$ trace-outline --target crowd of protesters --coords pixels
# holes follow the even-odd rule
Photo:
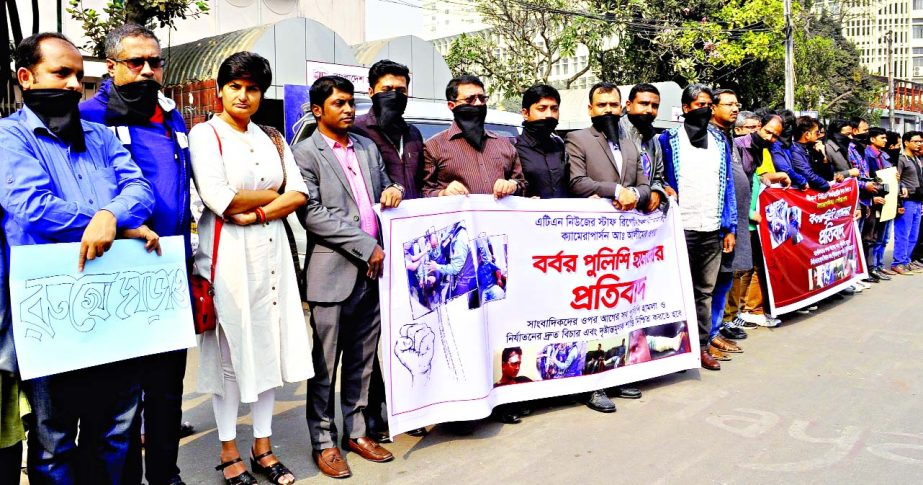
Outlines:
[[[834,120],[827,125],[789,111],[743,110],[734,91],[693,84],[682,92],[683,124],[659,133],[655,128],[661,95],[652,84],[638,84],[624,95],[615,84],[599,82],[587,92],[590,127],[560,136],[556,133],[561,97],[552,86],[536,85],[522,93],[523,134],[511,139],[485,129],[488,98],[482,80],[470,75],[455,77],[445,88],[454,120],[448,129],[425,141],[417,128],[404,120],[411,74],[406,66],[385,59],[368,71],[372,110],[357,117],[352,82],[337,76],[320,77],[310,88],[310,107],[318,128],[291,149],[277,131],[251,121],[273,79],[268,60],[247,51],[231,55],[218,66],[217,83],[222,112],[189,131],[174,103],[160,92],[165,64],[157,37],[143,26],[125,25],[110,32],[105,43],[109,76],[93,99],[81,103],[83,59],[75,45],[58,33],[42,33],[21,41],[14,59],[25,107],[0,123],[0,202],[6,255],[0,274],[7,284],[10,246],[80,242],[79,268],[104,255],[116,238],[136,238],[158,252],[160,236],[184,236],[191,270],[212,281],[219,325],[199,336],[198,392],[211,394],[220,447],[217,470],[230,485],[257,483],[251,471],[277,484],[293,484],[297,477],[274,455],[271,441],[275,390],[287,382],[308,382],[306,417],[314,462],[322,474],[340,479],[352,475],[343,449],[375,463],[394,459],[382,443],[389,441],[381,368],[377,356],[380,332],[378,282],[385,256],[373,204],[392,209],[406,199],[475,194],[545,198],[586,197],[610,199],[616,210],[654,212],[676,203],[688,250],[703,368],[718,371],[751,327],[780,325],[765,300],[766,277],[757,229],[761,216],[755,203],[762,186],[824,191],[847,178],[856,178],[861,194],[857,217],[870,274],[842,292],[855,295],[886,279],[923,272],[919,240],[923,183],[923,132],[899,134],[872,127],[864,119]],[[27,436],[28,473],[31,484],[116,483],[182,484],[178,461],[186,351],[176,351],[23,381],[18,380],[7,289],[0,296],[0,483],[18,483],[23,443]],[[626,385],[577,396],[595,411],[614,412],[612,397],[640,398],[640,390]],[[309,236],[304,269],[289,248],[285,218],[295,212]],[[250,403],[254,437],[244,462],[235,440],[239,403]],[[194,254],[190,242],[190,186],[193,181],[206,209],[197,224],[200,243]],[[519,423],[527,404],[498,406],[493,416],[505,423]],[[900,206],[894,221],[880,221],[885,194],[898,191]],[[882,180],[876,172],[896,166],[898,180]],[[470,432],[475,423],[447,423],[457,433]],[[884,254],[893,232],[893,263],[886,265]],[[305,327],[302,300],[308,303],[311,332]],[[342,411],[342,429],[335,422],[337,399]]]

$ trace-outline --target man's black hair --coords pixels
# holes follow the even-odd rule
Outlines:
[[[508,363],[510,357],[514,354],[518,354],[522,357],[522,351],[521,347],[513,347],[505,348],[502,352],[501,357],[502,363]]]
[[[642,93],[652,93],[660,97],[660,93],[657,87],[652,84],[646,83],[639,83],[632,87],[629,92],[627,100],[633,102],[637,94]]]
[[[272,73],[269,61],[258,54],[251,52],[244,51],[232,54],[223,61],[219,67],[217,78],[218,89],[235,80],[241,79],[250,81],[256,84],[263,94],[270,87],[272,79]]]
[[[381,78],[387,75],[392,75],[406,78],[405,79],[409,87],[411,81],[409,68],[404,65],[388,59],[384,59],[377,62],[372,65],[369,71],[369,86],[373,88]]]
[[[16,48],[14,53],[15,65],[16,70],[23,68],[31,70],[42,61],[42,55],[40,46],[41,42],[47,39],[58,39],[67,42],[79,50],[74,43],[62,34],[55,32],[42,32],[28,37],[22,40]]]
[[[887,131],[884,129],[880,127],[870,127],[868,133],[868,135],[869,139],[882,135],[887,135]]]
[[[456,101],[458,94],[458,86],[465,84],[472,84],[484,89],[484,84],[476,75],[464,74],[463,75],[452,78],[447,85],[445,92],[447,101]]]
[[[316,105],[323,108],[325,101],[333,94],[334,89],[354,95],[354,86],[352,82],[345,78],[333,75],[335,76],[324,76],[316,80],[312,85],[309,92],[309,100],[312,107]]]
[[[546,98],[550,98],[555,100],[560,106],[561,100],[559,92],[553,86],[542,84],[536,84],[527,89],[523,94],[522,105],[522,109],[529,110],[531,106]]]
[[[712,91],[713,104],[717,104],[720,103],[720,97],[725,94],[732,95],[736,98],[737,96],[733,90],[725,88],[719,88]]]
[[[904,133],[902,140],[905,143],[909,142],[913,137],[918,136],[922,138],[923,138],[923,131],[919,131],[913,130],[914,131],[909,131]]]
[[[803,134],[812,131],[815,127],[819,127],[818,121],[812,117],[808,116],[801,116],[795,119],[793,138],[796,141],[800,139]]]
[[[698,83],[694,83],[689,85],[683,89],[681,96],[681,104],[687,106],[691,105],[696,100],[700,94],[704,93],[708,95],[714,103],[714,95],[710,87],[706,85]]]
[[[831,120],[828,126],[828,131],[831,135],[834,134],[840,134],[843,127],[850,126],[849,121],[841,118]]]
[[[593,97],[596,92],[605,93],[615,92],[619,95],[619,99],[621,102],[621,93],[617,85],[611,82],[601,81],[603,82],[598,82],[591,87],[589,93],[589,103],[592,104],[593,102]]]

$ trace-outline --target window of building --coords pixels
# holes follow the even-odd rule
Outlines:
[[[913,0],[913,9],[916,10],[923,10],[923,0]]]
[[[912,28],[912,38],[915,39],[923,39],[923,25],[914,25]]]

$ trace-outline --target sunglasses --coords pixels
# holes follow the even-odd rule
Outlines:
[[[139,58],[117,59],[112,59],[114,62],[123,63],[131,70],[136,72],[141,70],[145,64],[149,64],[151,69],[162,69],[167,61],[161,57],[137,57]]]
[[[481,94],[472,95],[465,98],[461,98],[456,100],[457,103],[463,101],[468,104],[473,104],[477,101],[484,104],[488,101],[488,96]]]

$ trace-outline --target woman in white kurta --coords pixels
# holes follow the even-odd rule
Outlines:
[[[253,470],[267,474],[273,483],[292,484],[295,476],[272,455],[269,439],[275,390],[285,382],[302,382],[313,376],[310,345],[290,249],[282,219],[307,202],[307,189],[288,147],[284,146],[284,162],[280,157],[273,140],[257,125],[249,121],[271,80],[268,62],[255,53],[236,53],[223,62],[218,73],[219,96],[225,110],[207,122],[194,127],[189,134],[193,173],[197,189],[206,207],[198,226],[199,244],[195,257],[196,272],[210,278],[216,217],[223,217],[213,286],[219,328],[199,336],[200,360],[197,391],[212,394],[219,436],[222,446],[220,470],[231,485],[257,483],[240,459],[235,440],[238,402],[251,403],[255,441],[250,451]]]

